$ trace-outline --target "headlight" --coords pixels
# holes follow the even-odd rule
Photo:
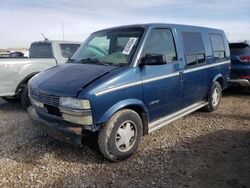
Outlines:
[[[60,106],[62,107],[74,109],[90,109],[90,102],[88,100],[84,100],[72,98],[66,97],[60,97]]]

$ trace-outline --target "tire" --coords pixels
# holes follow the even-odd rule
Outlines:
[[[218,109],[218,108],[220,104],[222,93],[222,89],[220,84],[216,81],[215,81],[212,86],[209,92],[208,97],[208,105],[204,107],[204,110],[208,112],[211,112],[217,109]]]
[[[28,94],[28,89],[27,84],[23,89],[20,96],[20,101],[22,106],[23,106],[26,110],[31,104]]]
[[[3,97],[4,100],[10,103],[15,103],[19,102],[19,98],[20,99],[18,95],[11,97]]]
[[[135,153],[139,145],[141,138],[143,134],[143,128],[142,121],[139,115],[134,111],[128,109],[124,109],[115,113],[107,123],[101,127],[98,137],[98,143],[101,153],[108,159],[112,161],[119,161],[124,160],[131,156],[134,152]]]

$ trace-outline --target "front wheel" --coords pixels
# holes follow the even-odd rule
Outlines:
[[[222,89],[220,84],[216,81],[215,81],[212,86],[209,92],[208,97],[208,105],[204,107],[204,110],[208,112],[211,112],[217,109],[218,109],[221,99],[222,93]]]
[[[139,115],[132,110],[126,109],[116,112],[111,118],[100,130],[98,138],[98,143],[100,150],[104,156],[108,159],[113,161],[117,161],[126,159],[132,155],[137,149],[139,145],[142,136],[143,130],[142,121]]]
[[[28,86],[26,85],[23,89],[20,95],[20,101],[22,106],[26,109],[31,105],[31,104],[28,94]]]

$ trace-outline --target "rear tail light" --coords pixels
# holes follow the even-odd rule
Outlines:
[[[249,63],[250,63],[250,56],[240,56],[239,58],[242,62]]]
[[[241,79],[250,79],[250,75],[246,75],[248,76],[240,76]]]

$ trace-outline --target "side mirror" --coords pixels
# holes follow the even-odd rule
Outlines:
[[[145,56],[141,58],[140,66],[141,65],[162,65],[167,63],[164,56],[159,54],[146,54]]]

